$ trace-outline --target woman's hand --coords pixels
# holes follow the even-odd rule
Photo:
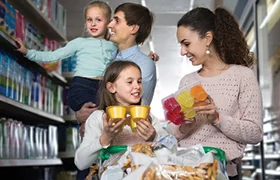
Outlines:
[[[156,132],[154,128],[148,119],[146,120],[142,119],[138,121],[137,122],[137,132],[141,138],[145,140],[146,141],[153,141],[156,136]]]
[[[125,121],[125,118],[116,123],[115,124],[114,119],[110,119],[109,122],[106,114],[104,114],[103,117],[103,121],[104,129],[102,134],[100,138],[100,143],[102,146],[106,146],[110,144],[111,144],[111,142],[114,138],[115,137],[123,130],[123,125]]]
[[[24,55],[26,55],[28,50],[25,46],[23,42],[20,38],[16,38],[15,41],[18,49],[15,50],[18,51],[22,53]]]
[[[186,118],[185,116],[183,123],[188,125],[194,123],[195,121],[195,117],[193,118]]]
[[[212,123],[215,123],[219,116],[219,115],[216,109],[217,109],[217,108],[213,100],[209,95],[207,99],[208,103],[208,104],[200,106],[197,106],[193,108],[196,112],[198,114],[203,114],[207,115],[207,119]]]

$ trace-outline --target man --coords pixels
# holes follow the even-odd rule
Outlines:
[[[154,16],[152,12],[149,11],[149,9],[139,4],[131,3],[123,3],[116,8],[114,12],[114,16],[108,27],[111,31],[110,40],[118,45],[119,52],[115,60],[127,60],[132,61],[139,65],[141,69],[142,73],[142,82],[144,91],[143,94],[143,100],[145,104],[150,105],[153,97],[156,84],[156,70],[155,63],[146,55],[140,51],[139,47],[149,36],[151,32],[154,20]],[[84,123],[89,115],[96,109],[96,105],[90,102],[84,105],[80,110],[76,112],[76,117],[79,122],[82,123],[80,130],[80,134],[83,135]],[[157,61],[159,57],[151,52],[149,56],[153,58]]]
[[[126,60],[135,62],[141,68],[142,74],[143,93],[142,100],[146,105],[150,105],[153,97],[156,84],[156,67],[154,61],[156,61],[160,58],[154,53],[150,51],[149,57],[146,55],[141,52],[138,46],[144,43],[144,42],[149,36],[151,32],[154,20],[154,16],[149,10],[149,9],[139,4],[131,3],[123,3],[116,8],[114,12],[114,16],[112,20],[107,27],[111,29],[110,40],[117,44],[119,52],[115,60]],[[76,117],[81,124],[80,130],[80,134],[83,138],[84,128],[85,122],[89,115],[96,109],[96,105],[90,102],[83,105],[83,106],[80,110],[76,112]],[[88,174],[89,170],[85,170],[83,171],[78,171],[77,179],[79,180],[84,178]],[[149,59],[150,56],[153,60]]]

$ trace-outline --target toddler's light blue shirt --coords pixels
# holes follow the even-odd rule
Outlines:
[[[115,58],[117,51],[117,46],[113,43],[104,39],[92,38],[93,37],[85,38],[79,37],[69,42],[65,46],[54,51],[45,52],[33,50],[28,50],[26,57],[31,60],[34,61],[49,62],[61,60],[65,58],[70,57],[76,55],[77,57],[77,63],[75,72],[74,76],[86,77],[90,78],[94,77],[103,76],[105,70],[109,62],[110,62]]]

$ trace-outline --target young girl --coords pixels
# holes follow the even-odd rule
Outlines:
[[[116,57],[117,47],[112,42],[107,40],[107,26],[111,17],[111,9],[107,3],[100,1],[92,1],[84,8],[84,16],[86,21],[85,26],[86,30],[91,37],[85,38],[80,37],[73,40],[68,43],[63,47],[52,52],[42,52],[34,50],[28,50],[20,39],[15,39],[20,46],[17,50],[24,54],[29,59],[33,61],[41,61],[46,62],[57,61],[75,55],[77,56],[77,65],[75,73],[71,83],[68,98],[68,104],[74,111],[78,111],[86,102],[92,102],[97,104],[97,91],[105,69],[108,63]]]
[[[254,144],[258,143],[262,140],[263,126],[262,122],[263,112],[261,93],[257,79],[252,68],[254,61],[254,56],[250,52],[243,34],[233,16],[226,10],[222,8],[217,8],[214,12],[206,8],[199,7],[192,10],[185,14],[179,21],[177,25],[177,38],[181,45],[181,55],[187,56],[193,65],[201,65],[202,67],[199,71],[186,75],[181,79],[179,88],[182,88],[199,80],[208,94],[209,104],[203,106],[195,107],[197,114],[195,119],[186,119],[186,123],[180,125],[168,124],[167,130],[176,136],[180,146],[189,146],[199,144],[221,148],[225,151],[228,163],[227,170],[230,180],[238,180],[237,164],[242,157],[246,144]]]
[[[150,114],[149,120],[140,120],[137,124],[137,133],[133,133],[130,128],[131,127],[125,126],[121,131],[125,118],[114,125],[112,125],[112,120],[108,120],[105,113],[106,106],[119,105],[126,106],[140,104],[142,93],[142,82],[141,71],[138,65],[130,61],[113,61],[108,67],[105,73],[103,81],[100,90],[100,102],[99,109],[95,111],[90,115],[85,124],[85,134],[82,143],[76,151],[75,158],[75,165],[81,170],[88,168],[95,162],[97,161],[100,149],[108,147],[110,145],[126,145],[148,141],[153,141],[167,134],[160,124],[158,120]]]

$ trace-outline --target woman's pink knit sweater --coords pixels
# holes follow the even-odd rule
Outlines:
[[[261,94],[259,85],[253,70],[240,65],[232,65],[231,67],[219,75],[212,77],[202,77],[196,72],[184,76],[180,82],[179,89],[189,85],[197,81],[199,81],[207,92],[215,102],[220,119],[218,123],[214,125],[207,121],[207,117],[204,115],[197,115],[195,123],[189,125],[185,125],[183,130],[179,127],[170,122],[167,127],[168,132],[176,136],[181,147],[199,144],[206,146],[211,146],[223,149],[226,153],[227,159],[229,162],[227,168],[228,175],[233,176],[237,175],[236,166],[236,160],[241,160],[246,144],[254,144],[258,143],[262,140],[263,130],[263,111]],[[180,132],[181,129],[184,133]]]

